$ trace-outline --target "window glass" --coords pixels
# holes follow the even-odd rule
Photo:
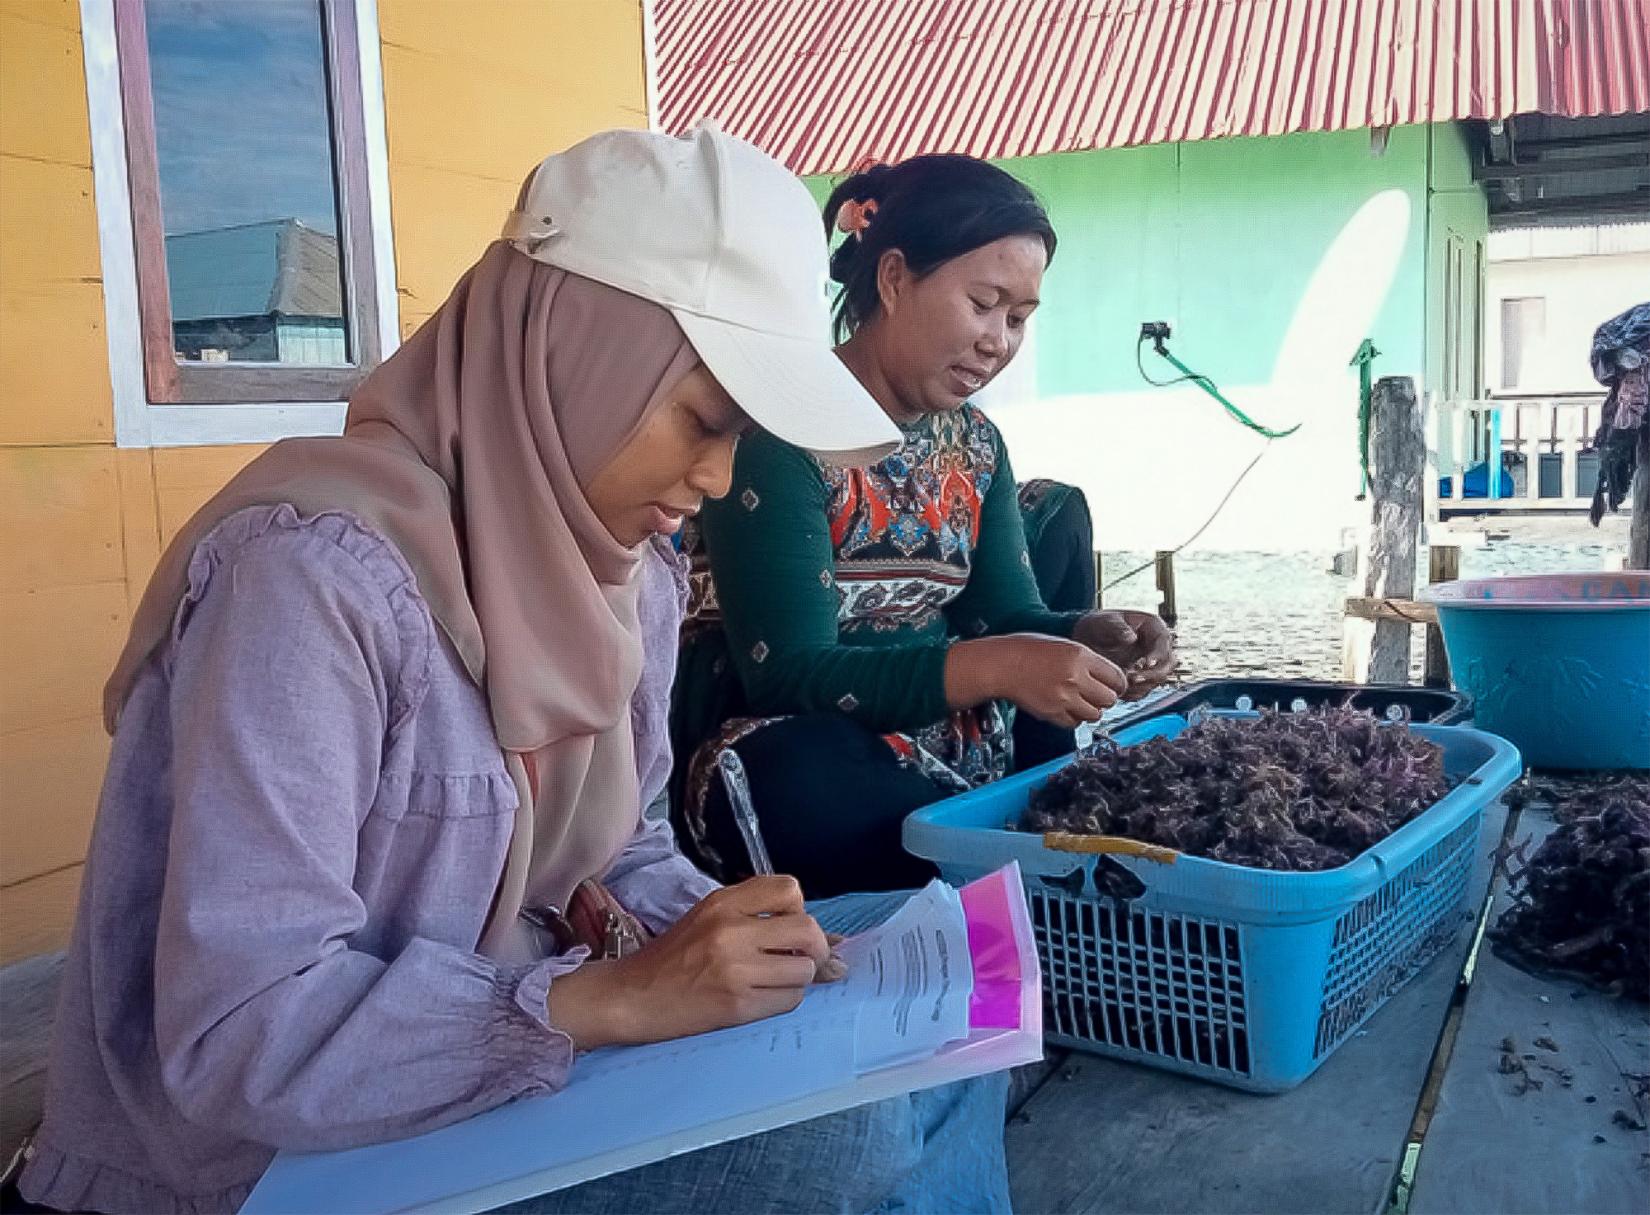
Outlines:
[[[145,20],[174,352],[180,363],[254,363],[313,366],[342,366],[354,360],[339,247],[338,199],[323,20],[319,0],[146,0]]]

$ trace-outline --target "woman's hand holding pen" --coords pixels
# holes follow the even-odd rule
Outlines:
[[[806,912],[800,886],[790,877],[763,876],[711,893],[662,935],[623,959],[591,962],[551,982],[548,1011],[551,1024],[569,1035],[578,1049],[666,1040],[765,1018],[795,1008],[812,982],[841,978],[843,963],[833,957],[826,935]]]

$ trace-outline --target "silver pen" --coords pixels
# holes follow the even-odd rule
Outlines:
[[[717,763],[735,820],[748,852],[755,876],[772,876],[775,872],[760,831],[746,774],[741,760],[730,747],[718,754]],[[829,957],[817,970],[816,981],[829,982],[841,979],[848,971],[847,965],[834,948],[835,938],[828,935],[827,939],[833,946]]]
[[[735,820],[746,847],[756,876],[772,876],[775,871],[761,835],[745,770],[739,756],[729,747],[719,753],[717,763]]]

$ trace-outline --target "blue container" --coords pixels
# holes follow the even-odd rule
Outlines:
[[[1455,684],[1474,698],[1476,725],[1512,740],[1531,766],[1566,769],[1650,769],[1650,573],[1628,572],[1532,575],[1452,582],[1426,588],[1422,597],[1435,602]]]
[[[1483,811],[1522,771],[1518,753],[1502,739],[1464,727],[1415,725],[1413,731],[1443,747],[1446,769],[1464,782],[1424,813],[1341,868],[1318,873],[1275,872],[1171,853],[1172,864],[1139,856],[1081,854],[1047,847],[1040,835],[1005,829],[1019,819],[1032,792],[1071,756],[916,811],[903,825],[906,850],[936,862],[947,881],[960,884],[1017,859],[1024,878],[1043,968],[1046,1036],[1052,1042],[1262,1092],[1285,1091],[1301,1082],[1457,933],[1466,920],[1465,893],[1477,859]],[[1180,733],[1188,724],[1179,716],[1153,719],[1112,735],[1122,746]]]

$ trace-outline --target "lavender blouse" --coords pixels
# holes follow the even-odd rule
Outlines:
[[[226,519],[197,547],[172,635],[137,680],[117,730],[87,862],[50,1057],[46,1115],[21,1183],[26,1198],[63,1210],[209,1212],[236,1210],[277,1149],[330,1150],[419,1133],[564,1083],[574,1060],[570,1040],[547,1023],[548,986],[582,961],[582,950],[519,967],[501,965],[475,952],[510,838],[516,799],[481,696],[436,625],[397,547],[351,514],[304,517],[283,505],[245,510]],[[644,806],[663,788],[670,766],[666,717],[684,586],[674,556],[662,545],[645,564],[642,609],[648,663],[631,707]],[[626,806],[638,829],[605,876],[611,891],[653,929],[661,931],[716,886],[678,854],[668,826]]]

